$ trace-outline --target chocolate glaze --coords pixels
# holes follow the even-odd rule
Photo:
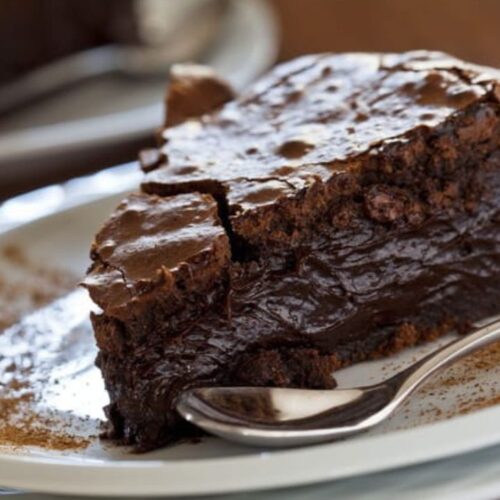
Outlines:
[[[235,231],[258,245],[259,238],[246,227],[239,227],[244,219],[250,218],[257,207],[300,195],[301,191],[319,183],[329,183],[340,174],[358,168],[352,164],[354,158],[390,142],[404,143],[412,139],[418,129],[439,127],[455,113],[494,94],[496,72],[488,72],[440,53],[412,52],[401,55],[353,54],[307,56],[279,66],[236,100],[227,104],[218,112],[164,131],[163,150],[169,161],[146,176],[143,186],[144,191],[165,194],[194,190],[224,191]],[[290,215],[288,224],[296,224],[294,217]]]
[[[334,386],[331,370],[373,356],[389,353],[456,328],[466,331],[470,321],[498,312],[500,291],[500,111],[494,73],[472,66],[438,53],[416,52],[398,55],[353,54],[309,56],[278,67],[241,97],[216,112],[166,130],[163,151],[169,163],[148,173],[142,189],[169,197],[139,195],[143,208],[140,224],[130,224],[126,201],[97,237],[88,287],[104,313],[92,317],[100,350],[99,361],[111,399],[107,410],[115,436],[148,450],[181,436],[186,430],[174,410],[175,398],[186,387],[205,384],[274,385],[323,388]],[[185,220],[174,207],[194,190],[213,194],[188,196],[190,210],[193,200],[203,200],[200,219]],[[159,269],[176,279],[175,293],[154,281]],[[190,245],[178,249],[176,240],[188,229]],[[219,225],[213,199],[217,200],[218,214],[225,231]],[[152,246],[139,244],[147,234]],[[106,251],[108,238],[114,241],[109,255]],[[176,269],[187,269],[180,281]],[[179,222],[171,231],[171,217]]]
[[[229,264],[229,246],[226,234],[219,221],[216,204],[211,196],[194,193],[168,198],[163,198],[134,193],[122,201],[112,216],[96,236],[91,253],[94,261],[84,282],[93,300],[110,314],[123,318],[135,313],[136,307],[153,293],[178,295],[180,291],[175,289],[182,283],[183,288],[189,286],[185,278],[196,274],[196,288],[204,288],[204,281],[210,284],[220,278]]]

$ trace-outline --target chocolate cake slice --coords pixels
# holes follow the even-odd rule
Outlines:
[[[315,388],[334,387],[333,370],[355,362],[388,354],[455,329],[465,333],[471,322],[500,311],[500,72],[465,63],[444,54],[418,51],[401,54],[324,54],[304,57],[279,66],[236,99],[220,88],[184,113],[177,101],[175,126],[164,129],[162,148],[145,156],[142,192],[126,199],[98,234],[92,249],[93,264],[84,284],[103,312],[92,317],[100,352],[98,360],[112,401],[107,408],[111,435],[146,451],[183,436],[190,430],[175,412],[176,397],[187,387],[215,384],[292,386]],[[186,87],[178,77],[175,89],[187,103],[191,90],[199,101],[199,89],[212,87],[190,75]],[[198,72],[201,79],[213,76]]]

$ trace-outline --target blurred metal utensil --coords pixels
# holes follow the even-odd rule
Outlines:
[[[140,44],[134,45],[109,45],[87,50],[43,66],[16,80],[0,87],[0,114],[6,113],[63,89],[89,79],[116,73],[134,77],[159,76],[164,78],[168,68],[172,63],[184,60],[196,61],[209,48],[216,38],[224,18],[227,5],[226,0],[137,0],[136,7]]]

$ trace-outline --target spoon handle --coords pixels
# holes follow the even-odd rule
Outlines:
[[[441,368],[448,366],[461,358],[478,350],[496,341],[500,341],[500,320],[497,320],[480,327],[473,333],[454,341],[425,357],[414,365],[395,376],[392,380],[398,387],[395,395],[387,410],[391,412],[412,392],[424,382],[429,377]]]

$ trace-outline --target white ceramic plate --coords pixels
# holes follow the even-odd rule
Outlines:
[[[196,495],[282,487],[350,477],[434,460],[500,443],[500,406],[473,412],[464,416],[455,416],[458,408],[478,399],[476,394],[478,385],[489,398],[500,394],[500,368],[477,369],[471,377],[469,365],[455,367],[455,380],[447,374],[435,380],[412,398],[408,405],[386,424],[367,434],[341,442],[282,451],[245,448],[208,437],[198,444],[186,443],[143,455],[135,455],[126,450],[101,443],[97,438],[85,450],[60,452],[31,447],[0,448],[0,485],[7,487],[55,493],[89,495]],[[14,244],[24,247],[31,260],[82,274],[88,263],[88,248],[95,231],[123,195],[100,195],[93,194],[94,199],[67,209],[61,209],[39,220],[19,226],[0,235],[0,246]],[[48,373],[42,403],[63,419],[89,415],[85,425],[76,431],[82,434],[94,432],[106,397],[97,369],[93,365],[95,350],[89,326],[86,322],[72,329],[68,320],[68,331],[61,331],[44,350],[44,360],[57,360],[57,373],[52,377]],[[436,348],[436,344],[407,351],[395,358],[354,366],[337,375],[341,386],[370,383],[387,376],[424,353]],[[82,306],[77,316],[86,316],[89,305],[83,294],[76,298]],[[465,373],[469,374],[463,383],[453,383]]]

